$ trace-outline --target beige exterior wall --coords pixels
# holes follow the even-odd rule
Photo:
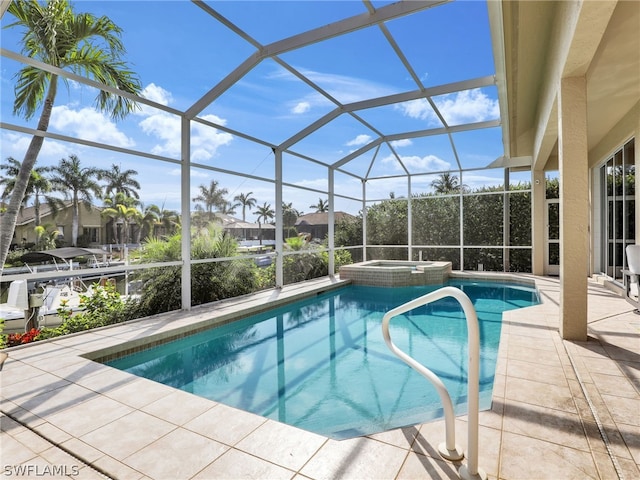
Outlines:
[[[637,102],[620,121],[607,134],[589,153],[589,163],[590,167],[596,167],[616,150],[633,137],[637,139],[640,135],[640,102]]]
[[[71,241],[72,227],[72,208],[68,207],[62,211],[53,219],[49,214],[41,218],[41,226],[50,226],[48,230],[56,229],[63,230],[64,235],[63,242],[66,245],[70,245]],[[78,236],[82,235],[83,227],[90,226],[99,228],[99,237],[97,242],[90,244],[93,246],[105,243],[105,220],[101,217],[100,210],[94,208],[90,211],[81,206],[79,214],[79,225]],[[25,238],[25,243],[30,244],[36,243],[35,222],[32,221],[26,224],[17,226],[15,232],[14,238],[12,243],[22,244]]]
[[[591,236],[590,275],[599,274],[598,266],[602,253],[600,243],[602,233],[601,218],[602,213],[599,199],[601,195],[599,181],[598,171],[603,162],[609,158],[626,143],[632,138],[636,138],[635,159],[636,172],[640,171],[640,150],[637,143],[640,138],[640,102],[637,102],[628,112],[589,153],[589,165],[591,169],[591,227]],[[640,243],[640,207],[635,209],[635,233],[636,243]],[[635,198],[636,206],[640,206],[640,189],[636,188]]]
[[[563,338],[586,341],[586,278],[592,273],[599,254],[600,219],[597,168],[609,155],[632,137],[638,138],[640,131],[640,103],[632,93],[629,98],[634,98],[631,105],[625,106],[619,102],[614,110],[607,108],[607,98],[616,93],[611,67],[615,58],[624,65],[625,59],[619,57],[619,49],[614,48],[617,32],[616,28],[625,17],[619,11],[611,25],[618,2],[576,1],[554,2],[554,21],[545,50],[545,66],[536,97],[536,111],[532,129],[533,185],[532,206],[533,250],[532,269],[535,274],[545,273],[545,191],[534,184],[537,179],[544,186],[544,172],[558,168],[560,172],[561,190],[561,309],[560,328]],[[624,115],[614,126],[605,131],[597,129],[603,125],[600,108],[610,118],[617,113]],[[640,239],[640,207],[636,211],[636,238]],[[640,166],[639,148],[636,141],[636,167]],[[636,204],[640,206],[640,192],[636,191]],[[522,56],[527,58],[523,46]],[[594,139],[599,139],[595,146]]]

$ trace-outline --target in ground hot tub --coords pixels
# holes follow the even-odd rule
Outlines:
[[[420,285],[441,284],[447,281],[452,268],[452,262],[436,261],[416,261],[376,260],[341,266],[339,271],[341,279],[349,279],[354,284],[376,286],[413,286]]]

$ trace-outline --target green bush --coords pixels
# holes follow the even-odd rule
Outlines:
[[[258,282],[257,268],[252,260],[237,260],[195,264],[191,266],[191,305],[198,305],[253,292],[257,289]],[[141,296],[136,312],[138,316],[146,316],[181,308],[181,267],[163,267],[142,272],[136,277],[142,281]],[[218,227],[211,225],[207,228],[199,229],[192,235],[192,259],[229,258],[237,256],[237,241]],[[181,256],[181,234],[176,234],[165,240],[151,239],[145,243],[142,255],[144,261],[157,262],[179,260]]]
[[[108,283],[104,286],[93,284],[91,294],[81,296],[81,300],[84,310],[73,315],[70,309],[63,306],[57,311],[62,320],[61,325],[52,328],[46,327],[41,330],[35,340],[40,340],[78,332],[118,323],[135,318],[136,304],[132,301],[125,301],[117,292],[114,284]]]
[[[292,250],[305,252],[297,254],[284,256],[283,261],[283,282],[285,285],[304,281],[328,275],[328,258],[329,252],[325,250],[322,251],[317,247],[313,245],[308,245],[303,248],[297,248],[297,242],[293,242],[294,247]],[[276,267],[275,262],[267,267],[259,269],[257,275],[259,288],[272,288],[275,284],[275,269]],[[334,252],[335,271],[338,271],[340,266],[352,263],[351,253],[347,250],[339,250]]]
[[[25,249],[16,249],[8,252],[7,257],[5,263],[6,266],[10,267],[23,266],[24,262],[20,258],[29,250]]]

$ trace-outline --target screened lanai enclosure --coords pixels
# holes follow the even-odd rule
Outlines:
[[[492,44],[489,12],[485,2],[402,1],[396,3],[365,0],[361,2],[175,2],[147,3],[153,10],[153,25],[135,25],[124,2],[78,2],[75,10],[107,15],[122,28],[132,70],[154,72],[141,79],[141,95],[128,94],[62,68],[22,55],[17,31],[3,30],[3,69],[13,74],[26,66],[62,78],[48,131],[34,129],[35,122],[7,114],[10,100],[3,93],[3,155],[22,159],[32,135],[46,139],[37,164],[53,163],[73,153],[89,166],[132,168],[139,172],[141,200],[179,211],[181,235],[164,257],[136,255],[132,247],[126,268],[132,279],[151,271],[156,278],[169,271],[181,280],[181,308],[191,308],[194,291],[202,288],[202,268],[217,268],[222,290],[226,278],[242,278],[241,263],[257,268],[263,283],[252,288],[276,287],[316,277],[336,274],[342,264],[374,259],[451,261],[454,269],[517,272],[532,272],[531,158],[510,155],[505,101],[498,83],[505,66],[503,52]],[[214,258],[202,254],[202,208],[197,208],[198,187],[214,183],[230,203],[243,193],[256,199],[246,212],[236,204],[234,217],[258,227],[259,235],[236,239],[238,247],[246,243],[261,250],[220,248]],[[140,108],[117,123],[90,107],[99,89],[134,99]],[[322,203],[328,235],[306,243],[287,240],[298,235],[296,219],[313,212],[316,201]],[[107,243],[104,225],[80,224],[98,245]],[[557,180],[552,173],[547,180],[550,199],[557,193]],[[225,214],[219,206],[212,212],[219,229]],[[549,260],[557,265],[552,232]],[[271,223],[275,226],[272,242],[263,234]],[[268,255],[268,266],[255,267],[256,259]],[[455,18],[475,19],[469,30]],[[10,13],[4,11],[3,27],[13,22]],[[230,289],[222,297],[247,293]],[[140,250],[153,249],[141,239]]]

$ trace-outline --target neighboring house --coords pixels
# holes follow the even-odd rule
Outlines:
[[[78,244],[84,246],[97,246],[104,243],[105,221],[101,216],[101,207],[93,207],[91,212],[81,205],[79,215]],[[71,238],[73,211],[71,202],[65,202],[65,206],[59,210],[55,218],[47,204],[40,205],[40,225],[47,227],[48,232],[56,229],[59,233],[58,240],[63,246],[70,246]],[[13,239],[10,248],[17,248],[21,246],[32,247],[37,241],[35,229],[35,210],[33,206],[23,208],[18,215]]]
[[[275,233],[276,229],[274,225],[262,223],[262,224],[246,222],[231,216],[222,214],[216,214],[217,219],[222,225],[224,230],[239,240],[260,240],[260,231],[262,231],[262,240],[275,240]]]
[[[295,224],[296,230],[300,233],[307,233],[311,235],[313,239],[324,240],[328,234],[328,212],[322,213],[312,213],[303,215],[298,218]],[[354,220],[357,218],[345,212],[338,211],[334,213],[334,222],[337,223],[344,220]]]

